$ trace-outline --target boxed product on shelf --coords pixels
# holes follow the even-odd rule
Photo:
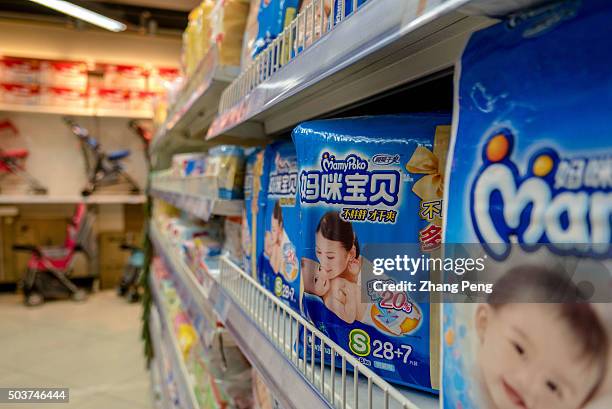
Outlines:
[[[243,198],[244,176],[245,162],[244,149],[238,146],[230,145],[221,145],[210,149],[206,162],[206,166],[205,175],[214,179],[213,188],[217,191],[212,193],[217,197],[223,199],[239,199]]]
[[[612,243],[610,211],[612,154],[609,126],[610,98],[603,90],[612,88],[609,48],[603,40],[612,38],[612,8],[607,0],[583,2],[562,2],[529,11],[472,34],[463,52],[455,84],[457,124],[449,155],[444,238],[447,246],[457,243],[472,243],[489,260],[486,271],[492,290],[476,299],[480,304],[450,303],[443,306],[443,408],[533,407],[534,402],[544,402],[550,407],[581,408],[607,408],[612,406],[612,387],[610,345],[610,280],[609,265]],[[496,69],[511,60],[513,68],[501,77]]]
[[[257,36],[254,42],[254,50],[251,58],[253,58],[262,51],[292,22],[296,15],[299,2],[298,0],[261,0],[259,8],[257,21],[258,29]]]
[[[5,56],[0,59],[0,83],[21,84],[38,84],[40,81],[40,68],[41,60],[28,58],[27,58]]]
[[[217,45],[218,53],[218,61],[220,65],[235,66],[239,67],[241,63],[241,57],[243,38],[247,18],[249,11],[249,5],[248,1],[242,0],[217,0],[214,8],[211,14],[211,27],[212,31],[211,38],[213,42]]]
[[[153,106],[153,101],[156,95],[154,92],[144,91],[130,91],[128,94],[128,109],[136,111],[151,111]]]
[[[90,89],[90,104],[100,109],[119,110],[127,110],[129,105],[129,92],[124,90],[116,89],[109,89],[105,88],[95,89]]]
[[[263,250],[263,235],[259,234],[257,229],[262,229],[264,225],[264,214],[260,210],[259,202],[265,197],[265,192],[267,188],[262,182],[262,178],[264,174],[264,155],[265,151],[262,149],[254,149],[247,157],[246,161],[244,187],[244,204],[242,222],[242,233],[243,267],[248,274],[256,278],[257,264],[257,254]]]
[[[40,86],[36,84],[24,84],[4,83],[0,83],[0,100],[4,103],[11,104],[38,105],[40,102]]]
[[[107,64],[104,68],[103,87],[107,89],[112,89],[136,91],[147,91],[147,71],[143,66],[129,65],[123,65]]]
[[[377,280],[398,283],[407,278],[402,273],[386,270],[379,276],[377,260],[411,252],[414,258],[427,257],[441,247],[443,174],[450,129],[451,115],[429,113],[405,115],[365,117],[305,122],[293,130],[299,168],[299,195],[301,243],[298,249],[303,284],[302,313],[318,328],[325,328],[325,334],[380,376],[389,381],[429,391],[438,390],[438,350],[436,346],[439,335],[438,306],[426,295],[417,303],[408,291],[384,292],[372,285]],[[428,271],[419,271],[414,277],[424,280],[431,279]],[[309,339],[305,351],[311,351]],[[325,353],[327,363],[332,358]]]
[[[54,106],[72,108],[86,108],[88,105],[88,94],[84,89],[82,90],[70,88],[54,87],[43,86],[40,90],[40,101],[41,105],[50,106]]]
[[[80,61],[69,61],[45,60],[40,63],[40,81],[42,85],[54,88],[59,88],[79,90],[84,92],[87,89],[88,77],[87,63]]]
[[[266,288],[295,310],[300,312],[302,282],[299,265],[298,250],[300,239],[301,223],[299,219],[299,205],[297,201],[298,183],[298,167],[295,146],[291,141],[279,141],[268,146],[265,151],[264,162],[265,174],[262,179],[267,188],[259,210],[263,215],[263,225],[257,234],[263,238],[263,247],[257,254],[257,271],[258,281]]]
[[[178,68],[162,67],[155,67],[151,69],[147,78],[147,91],[155,93],[162,93],[166,91],[169,84],[173,82],[177,78],[180,76],[180,72]]]

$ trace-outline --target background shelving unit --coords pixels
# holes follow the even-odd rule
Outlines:
[[[6,104],[0,104],[0,112],[19,113],[48,114],[54,115],[71,116],[94,117],[122,118],[139,119],[151,119],[153,114],[149,111],[120,110],[114,110],[99,108],[77,108],[54,106],[28,105]]]

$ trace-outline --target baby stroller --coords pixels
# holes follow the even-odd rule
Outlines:
[[[31,191],[36,194],[47,194],[47,189],[41,183],[27,172],[25,170],[24,163],[29,154],[29,151],[25,149],[4,150],[0,147],[0,179],[1,179],[9,175],[15,175],[27,183]],[[10,120],[5,120],[0,122],[0,130],[10,130],[14,135],[18,135],[18,130]]]
[[[137,302],[140,298],[140,287],[139,283],[141,274],[144,266],[144,252],[138,247],[124,243],[121,246],[121,250],[130,251],[130,256],[126,265],[121,281],[117,290],[119,296],[125,296],[129,302]]]
[[[77,204],[75,213],[67,227],[67,231],[64,245],[60,247],[40,247],[33,245],[16,245],[12,248],[17,251],[26,251],[31,253],[23,283],[23,288],[26,305],[31,306],[40,305],[47,299],[54,299],[71,297],[76,301],[82,301],[87,297],[84,290],[78,288],[69,278],[73,267],[76,252],[84,252],[89,259],[95,255],[95,242],[92,237],[94,217],[87,213],[85,204]]]
[[[118,184],[125,180],[130,186],[130,193],[137,194],[141,192],[140,188],[134,179],[126,172],[121,160],[127,158],[131,154],[130,150],[121,150],[105,153],[96,138],[91,137],[88,130],[80,126],[75,122],[68,118],[63,118],[70,128],[73,134],[79,138],[86,162],[88,177],[88,182],[86,186],[82,191],[83,196],[91,195],[97,189],[101,187]]]

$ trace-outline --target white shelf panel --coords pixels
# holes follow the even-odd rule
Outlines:
[[[0,204],[74,204],[82,202],[88,204],[141,204],[146,202],[146,196],[142,195],[95,195],[84,197],[76,195],[72,196],[60,196],[38,195],[8,195],[0,194]]]
[[[286,131],[302,121],[328,114],[419,79],[451,68],[459,57],[470,34],[497,21],[484,15],[502,15],[543,1],[540,0],[428,0],[421,10],[422,1],[390,0],[370,0],[320,37],[313,34],[317,41],[305,46],[302,41],[294,48],[304,48],[282,67],[276,67],[271,55],[273,44],[223,92],[217,116],[208,130],[207,140],[213,140],[221,135],[236,137],[266,137]],[[303,31],[304,20],[311,20],[309,15],[304,18],[297,18],[287,30]]]
[[[178,387],[178,393],[181,404],[181,408],[190,409],[200,409],[195,396],[192,378],[188,372],[182,357],[178,342],[173,331],[173,325],[163,303],[161,296],[153,275],[150,275],[150,284],[153,301],[156,306],[159,314],[161,326],[162,340],[166,341],[169,348],[165,349],[170,351],[170,358],[173,362],[174,373],[176,377],[176,383]]]
[[[308,402],[308,408],[343,408],[354,409],[367,408],[438,409],[440,400],[435,396],[405,388],[395,387],[382,380],[324,336],[311,325],[255,282],[226,257],[221,258],[220,274],[216,277],[206,276],[203,284],[199,284],[193,272],[160,231],[153,221],[150,228],[151,239],[157,252],[162,258],[168,269],[187,291],[193,303],[203,309],[214,310],[252,365],[257,368],[282,405],[288,408],[304,407],[304,403]],[[357,367],[360,375],[355,379],[352,369],[346,371],[343,376],[341,369],[301,359],[293,346],[300,328],[307,328],[309,334],[313,334],[317,344],[324,338],[324,345],[340,353],[337,357],[346,356],[346,362]]]
[[[33,113],[72,116],[99,117],[120,118],[145,119],[152,119],[152,111],[117,110],[98,108],[75,108],[56,106],[6,104],[2,103],[0,106],[0,112]]]
[[[155,134],[149,151],[154,152],[159,149],[168,147],[173,141],[172,135],[185,134],[194,135],[205,132],[217,113],[219,99],[222,92],[240,72],[239,67],[218,65],[218,53],[216,47],[212,47],[184,86],[176,102],[169,110],[166,120],[159,128]]]

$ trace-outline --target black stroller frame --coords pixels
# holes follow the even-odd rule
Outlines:
[[[73,134],[78,137],[81,143],[81,148],[85,159],[88,176],[88,181],[86,186],[81,192],[83,196],[89,196],[101,187],[119,184],[122,180],[128,183],[131,188],[130,193],[135,194],[139,194],[141,190],[138,184],[125,170],[120,161],[130,155],[130,151],[126,150],[108,153],[103,150],[100,144],[95,138],[91,137],[88,130],[82,127],[72,120],[68,118],[64,118],[65,122],[70,128]]]

